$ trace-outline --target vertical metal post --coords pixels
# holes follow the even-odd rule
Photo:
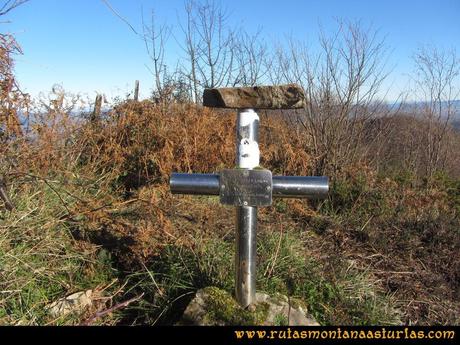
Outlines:
[[[257,207],[245,206],[238,206],[236,212],[237,222],[235,267],[236,269],[236,290],[235,288],[236,299],[242,307],[246,307],[255,301],[256,267],[256,243],[257,221]],[[246,109],[238,112],[236,131],[236,147],[237,151],[236,160],[236,164],[238,168],[253,169],[259,165],[260,155],[258,144],[259,138],[259,118],[256,112],[251,109]]]

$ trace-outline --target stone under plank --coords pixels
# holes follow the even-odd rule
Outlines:
[[[293,109],[305,107],[306,103],[304,91],[299,85],[293,84],[287,84],[287,85],[265,86],[226,88],[219,88],[205,89],[203,96],[203,105],[208,107],[221,108],[246,109],[246,108],[257,109]]]

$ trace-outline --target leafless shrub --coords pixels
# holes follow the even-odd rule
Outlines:
[[[452,153],[453,146],[451,141],[452,137],[450,123],[456,110],[454,102],[460,94],[460,90],[457,86],[456,82],[460,73],[460,61],[454,51],[450,51],[440,50],[433,47],[421,47],[414,56],[415,67],[416,69],[413,78],[415,85],[413,92],[415,99],[422,101],[415,105],[414,110],[416,114],[424,120],[420,138],[420,147],[423,148],[423,170],[424,175],[428,181],[432,179],[434,173],[439,170],[444,170]]]
[[[144,42],[147,53],[153,66],[151,68],[147,66],[149,70],[154,78],[154,87],[153,98],[160,100],[170,100],[168,96],[172,93],[171,83],[165,82],[168,76],[168,71],[165,62],[165,46],[171,34],[171,28],[165,24],[158,26],[153,9],[150,16],[150,22],[148,25],[144,19],[144,15],[142,15],[142,21],[143,33],[142,38]]]
[[[366,137],[366,125],[374,118],[385,116],[388,111],[378,94],[387,74],[385,60],[386,48],[383,40],[379,38],[378,32],[364,27],[360,23],[340,22],[338,30],[331,36],[321,33],[319,40],[321,50],[316,54],[309,54],[306,44],[289,39],[289,50],[277,49],[275,55],[276,63],[269,76],[273,83],[290,82],[301,84],[304,88],[309,102],[307,108],[298,118],[300,124],[311,141],[309,148],[315,160],[315,174],[337,173],[345,164],[349,164],[363,158],[367,153],[362,141],[377,140],[385,133],[383,129],[373,138]]]
[[[268,47],[261,37],[261,32],[260,31],[253,35],[241,30],[235,35],[235,43],[234,47],[235,53],[235,61],[234,76],[232,76],[232,86],[254,86],[264,80],[267,75],[270,68],[269,67],[267,61],[269,57]]]
[[[232,84],[233,72],[235,68],[235,31],[227,25],[228,15],[224,8],[215,1],[209,0],[201,3],[191,0],[185,4],[186,19],[185,23],[180,23],[184,37],[184,41],[182,47],[186,55],[186,64],[182,68],[182,72],[189,80],[193,100],[198,104],[201,100],[201,95],[203,88],[225,87]]]

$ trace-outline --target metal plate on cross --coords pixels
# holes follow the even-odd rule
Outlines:
[[[258,169],[253,170],[245,169],[227,169],[220,172],[219,183],[219,188],[220,202],[225,205],[242,206],[270,206],[272,203],[272,175],[271,171]]]

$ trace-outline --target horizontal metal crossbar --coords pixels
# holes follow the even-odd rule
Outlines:
[[[273,197],[282,198],[298,198],[321,199],[326,198],[329,190],[329,184],[328,177],[322,176],[273,176],[273,189],[272,193]],[[208,195],[219,195],[220,191],[219,186],[219,174],[200,174],[172,173],[170,180],[170,189],[173,194]]]

